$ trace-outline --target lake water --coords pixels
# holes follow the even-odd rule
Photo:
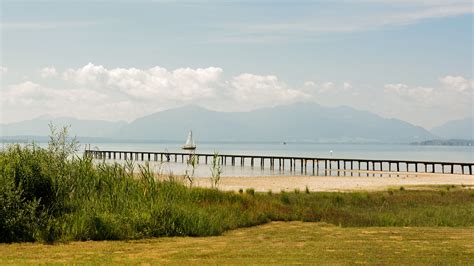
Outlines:
[[[281,143],[198,143],[197,153],[212,153],[217,152],[221,154],[261,155],[282,156],[299,156],[321,158],[373,159],[398,160],[437,161],[474,163],[474,147],[470,146],[422,146],[395,144],[337,144],[289,143],[285,145]],[[136,151],[159,152],[159,151],[182,152],[180,143],[92,143],[90,148],[101,150]],[[307,173],[296,171],[282,170],[270,170],[267,166],[264,170],[259,167],[250,167],[250,162],[245,162],[245,166],[224,166],[222,176],[244,176],[267,175],[289,175],[312,174],[312,172]],[[170,173],[181,175],[187,170],[191,172],[191,167],[185,164],[171,162],[161,163],[152,162],[151,165],[155,172]],[[210,165],[200,164],[195,171],[195,176],[210,176]]]

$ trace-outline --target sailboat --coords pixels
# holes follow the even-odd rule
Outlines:
[[[196,148],[196,146],[193,139],[192,132],[193,131],[190,131],[187,138],[186,142],[182,147],[182,149],[187,150],[195,150]]]

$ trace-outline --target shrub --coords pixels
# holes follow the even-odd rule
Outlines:
[[[35,232],[39,221],[36,216],[39,204],[37,200],[28,201],[24,198],[21,187],[17,187],[12,180],[7,179],[3,174],[0,177],[0,242],[8,242],[33,241]]]
[[[255,193],[255,190],[252,188],[248,188],[245,190],[246,194],[252,195],[252,197]]]
[[[289,196],[286,192],[282,191],[280,195],[280,199],[282,203],[286,204],[290,204],[290,200]]]

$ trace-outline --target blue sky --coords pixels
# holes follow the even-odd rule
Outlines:
[[[448,120],[473,115],[473,87],[473,8],[471,0],[412,0],[268,1],[17,1],[1,0],[1,12],[2,122],[20,121],[44,114],[113,120],[129,120],[148,113],[191,103],[222,111],[241,111],[297,101],[313,101],[330,106],[346,105],[374,112],[383,116],[399,118],[428,128]],[[90,108],[96,103],[78,97],[82,93],[107,102],[112,107],[120,106],[125,112],[121,114]],[[166,71],[149,71],[157,66]],[[79,107],[70,109],[71,102]]]

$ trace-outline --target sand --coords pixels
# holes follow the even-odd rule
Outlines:
[[[225,191],[237,191],[240,189],[252,188],[259,192],[265,192],[271,190],[274,192],[284,191],[292,191],[296,189],[303,191],[307,188],[311,191],[341,191],[345,192],[362,190],[366,191],[385,190],[391,188],[399,189],[402,186],[408,189],[414,189],[428,186],[451,185],[461,185],[465,187],[474,189],[474,175],[448,174],[443,174],[421,173],[416,174],[412,173],[390,173],[384,172],[385,176],[381,177],[378,173],[370,171],[369,176],[365,176],[368,172],[360,172],[364,176],[267,176],[245,177],[221,177],[218,188]],[[211,185],[209,178],[195,178],[195,185],[203,187],[210,187]],[[372,177],[373,172],[376,175]],[[359,172],[353,174],[358,175]]]

